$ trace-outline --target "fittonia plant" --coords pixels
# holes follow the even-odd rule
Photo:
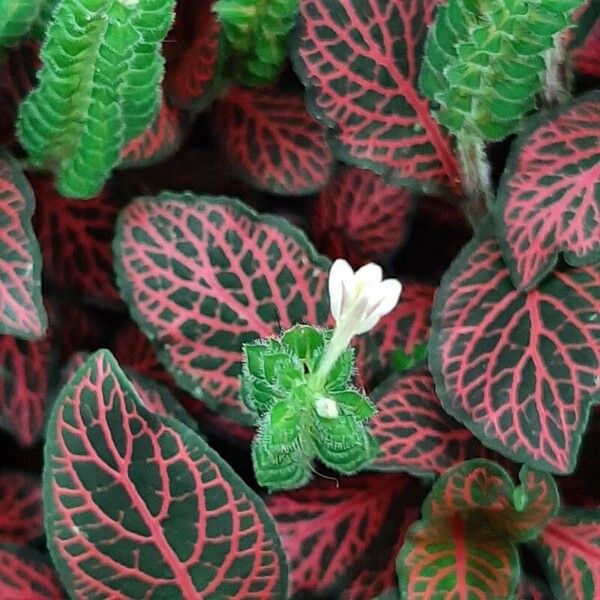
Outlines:
[[[355,274],[346,260],[337,260],[332,266],[329,277],[329,290],[332,314],[336,324],[333,331],[302,325],[295,326],[277,338],[244,345],[244,366],[241,385],[241,395],[246,407],[259,416],[259,432],[252,449],[254,468],[259,483],[273,490],[297,488],[307,483],[313,472],[312,462],[316,457],[325,465],[343,474],[354,474],[378,454],[378,445],[365,424],[377,412],[368,397],[352,384],[355,371],[354,352],[349,346],[353,337],[369,331],[396,306],[401,292],[401,284],[395,279],[382,280],[382,269],[374,264],[364,265]]]

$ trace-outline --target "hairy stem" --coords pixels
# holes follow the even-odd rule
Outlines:
[[[567,58],[567,54],[562,35],[560,32],[554,36],[554,47],[544,52],[544,59],[546,66],[544,85],[544,90],[542,96],[543,102],[546,107],[551,107],[559,105],[569,99],[570,95],[572,79],[572,69]]]
[[[486,154],[484,141],[480,138],[469,135],[457,136],[458,150],[462,174],[463,185],[465,196],[463,202],[463,208],[472,226],[476,229],[487,214],[493,196],[490,165]]]

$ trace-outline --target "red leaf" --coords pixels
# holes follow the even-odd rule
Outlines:
[[[558,473],[569,473],[574,469],[582,433],[586,426],[591,405],[599,401],[600,343],[600,322],[597,318],[600,289],[600,265],[558,270],[547,277],[536,290],[525,292],[515,290],[495,241],[475,239],[465,247],[443,279],[435,300],[430,346],[430,365],[444,409],[469,428],[485,445],[518,462],[522,462],[540,470]]]
[[[563,513],[548,524],[534,548],[541,560],[554,594],[559,599],[596,600],[600,595],[600,510],[580,509],[566,509]]]
[[[41,436],[45,420],[45,406],[47,401],[50,374],[52,345],[48,336],[38,341],[27,341],[9,336],[0,336],[0,426],[11,432],[21,446],[29,446],[35,443]]]
[[[242,344],[260,337],[270,337],[300,321],[312,324],[324,324],[329,315],[326,281],[327,260],[317,254],[302,233],[281,219],[258,215],[240,203],[227,199],[165,193],[158,198],[141,198],[129,205],[122,213],[115,243],[119,285],[139,326],[157,347],[160,359],[183,389],[207,402],[211,408],[244,425],[253,425],[253,419],[243,406],[238,395]]]
[[[39,44],[32,42],[28,42],[15,48],[9,49],[3,49],[3,58],[0,64],[0,107],[0,144],[11,145],[15,143],[15,126],[19,104],[33,88],[35,84],[35,73],[40,65],[39,56]]]
[[[183,130],[180,113],[176,110],[171,108],[163,100],[158,114],[151,126],[127,144],[121,151],[121,161],[119,165],[120,169],[137,168],[151,166],[172,156],[180,147],[183,137]]]
[[[0,472],[0,542],[28,543],[42,536],[44,529],[43,522],[41,488],[39,480],[23,472],[11,471]]]
[[[576,68],[579,72],[592,77],[600,78],[600,18],[587,37],[583,46],[575,50],[573,54],[573,60]]]
[[[224,155],[249,183],[262,190],[277,194],[290,195],[310,194],[322,188],[329,179],[334,161],[325,139],[325,130],[306,110],[301,97],[280,92],[276,90],[232,88],[226,97],[215,104],[214,123],[217,141],[222,147]]]
[[[540,584],[522,576],[521,581],[519,585],[517,598],[520,600],[549,600],[548,595]]]
[[[120,364],[125,367],[128,367],[138,373],[161,383],[165,385],[169,388],[174,388],[175,385],[172,377],[160,363],[156,355],[156,352],[149,340],[134,323],[129,323],[120,330],[116,338],[114,345],[114,354]]]
[[[4,600],[60,600],[64,598],[62,590],[54,572],[41,555],[29,548],[22,546],[0,545],[0,597]]]
[[[113,280],[113,260],[111,246],[119,206],[104,194],[85,201],[62,197],[55,191],[52,177],[32,176],[31,180],[37,197],[37,209],[34,216],[34,225],[41,245],[44,264],[44,275],[57,286],[94,297],[120,303],[120,298]]]
[[[89,306],[67,303],[57,302],[52,304],[55,311],[56,322],[53,326],[54,330],[60,331],[60,338],[56,341],[60,346],[60,359],[61,363],[67,362],[70,357],[77,352],[84,350],[90,351],[102,346],[106,325],[103,314],[95,311]]]
[[[31,218],[34,212],[35,202],[31,188],[14,159],[7,153],[0,149],[0,333],[18,336],[29,340],[42,337],[47,327],[47,317],[42,303],[41,288],[41,260],[39,247],[31,225]]]
[[[379,411],[370,424],[371,431],[378,441],[383,454],[372,462],[372,468],[383,471],[406,471],[419,477],[429,477],[442,474],[450,467],[472,458],[486,457],[492,454],[462,425],[457,422],[444,411],[436,394],[431,373],[422,372],[403,375],[393,375],[372,393],[371,398]]]
[[[201,0],[192,4],[177,3],[177,16],[175,24],[181,32],[183,38],[188,29],[192,35],[171,65],[168,65],[164,83],[164,87],[169,101],[178,108],[189,108],[200,110],[206,107],[213,99],[219,87],[216,76],[220,60],[220,25],[212,9],[212,3],[208,0]],[[182,40],[176,40],[180,45]]]
[[[356,268],[396,250],[403,242],[407,233],[412,205],[412,200],[409,192],[386,184],[381,177],[372,171],[353,168],[345,168],[336,174],[321,194],[311,210],[311,222],[313,237],[318,248],[332,259],[344,258]]]
[[[386,372],[391,355],[397,350],[401,350],[408,355],[412,353],[416,346],[426,343],[429,336],[430,324],[430,316],[435,288],[431,286],[412,282],[404,282],[400,301],[394,310],[382,318],[379,322],[371,331],[357,339],[357,365],[365,384],[370,388],[374,383],[378,383]]]
[[[427,101],[418,95],[416,85],[423,44],[437,1],[431,0],[392,1],[380,3],[370,0],[307,0],[301,3],[297,52],[294,56],[296,69],[307,87],[308,107],[332,129],[332,149],[338,158],[353,165],[370,168],[396,183],[426,193],[446,188],[459,192],[458,170],[450,139],[431,115]]]
[[[295,594],[309,593],[335,598],[335,591],[345,590],[341,597],[356,600],[369,600],[395,583],[394,560],[407,527],[418,515],[418,506],[422,496],[418,487],[413,486],[410,478],[400,475],[361,475],[341,479],[338,486],[332,481],[318,480],[297,491],[272,495],[268,500],[269,511],[274,517],[290,566]]]
[[[588,94],[553,112],[534,119],[511,149],[511,157],[501,183],[498,200],[494,205],[504,254],[514,282],[520,289],[530,289],[542,280],[556,265],[559,253],[573,266],[596,263],[600,258],[600,157],[597,149],[600,144],[600,91]]]
[[[174,419],[160,418],[145,409],[117,363],[106,350],[93,354],[65,387],[55,405],[49,422],[44,465],[44,493],[48,541],[55,565],[74,598],[242,598],[252,600],[283,597],[287,588],[286,566],[275,528],[260,499],[199,436]]]

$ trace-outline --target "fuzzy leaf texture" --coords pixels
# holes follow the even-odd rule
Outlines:
[[[276,78],[281,69],[287,53],[287,37],[293,27],[298,9],[298,0],[219,0],[214,7],[231,52],[238,56],[236,72],[232,74],[235,79],[244,85],[257,86],[268,83]]]
[[[120,0],[62,0],[55,12],[41,53],[42,67],[38,74],[38,86],[21,105],[18,124],[18,135],[33,165],[56,171],[58,189],[63,196],[89,198],[98,194],[113,168],[118,164],[122,147],[148,127],[156,116],[160,103],[159,87],[164,68],[160,48],[173,19],[174,0],[139,0],[135,2]]]
[[[13,46],[17,44],[21,38],[28,34],[31,28],[38,18],[46,3],[46,0],[0,0],[0,49]]]
[[[376,413],[369,399],[352,385],[354,358],[351,350],[346,350],[323,380],[316,375],[321,358],[332,333],[299,324],[285,333],[278,339],[260,340],[244,346],[244,364],[241,379],[241,394],[246,407],[259,417],[259,433],[253,444],[252,455],[255,473],[259,483],[273,490],[298,488],[306,484],[313,474],[312,462],[316,457],[325,465],[343,474],[352,474],[373,458],[379,449],[364,423]],[[335,416],[324,416],[316,407],[324,398],[335,407]]]
[[[421,91],[438,105],[435,117],[454,134],[491,140],[501,140],[516,130],[522,117],[536,107],[535,97],[542,89],[542,74],[545,68],[544,53],[553,47],[554,37],[571,24],[571,14],[581,4],[581,0],[485,0],[481,2],[470,0],[450,0],[448,4],[440,7],[427,39],[419,83]]]

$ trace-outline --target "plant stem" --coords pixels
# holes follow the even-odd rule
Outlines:
[[[468,135],[457,136],[458,150],[462,174],[463,185],[465,196],[463,203],[464,210],[473,228],[477,229],[483,218],[487,215],[489,206],[493,197],[490,165],[486,154],[484,141],[480,138]]]
[[[559,105],[569,99],[572,80],[572,71],[571,67],[568,63],[566,50],[563,41],[562,32],[554,36],[554,47],[548,50],[544,54],[544,58],[546,66],[543,96],[543,102],[546,107],[551,107]]]

